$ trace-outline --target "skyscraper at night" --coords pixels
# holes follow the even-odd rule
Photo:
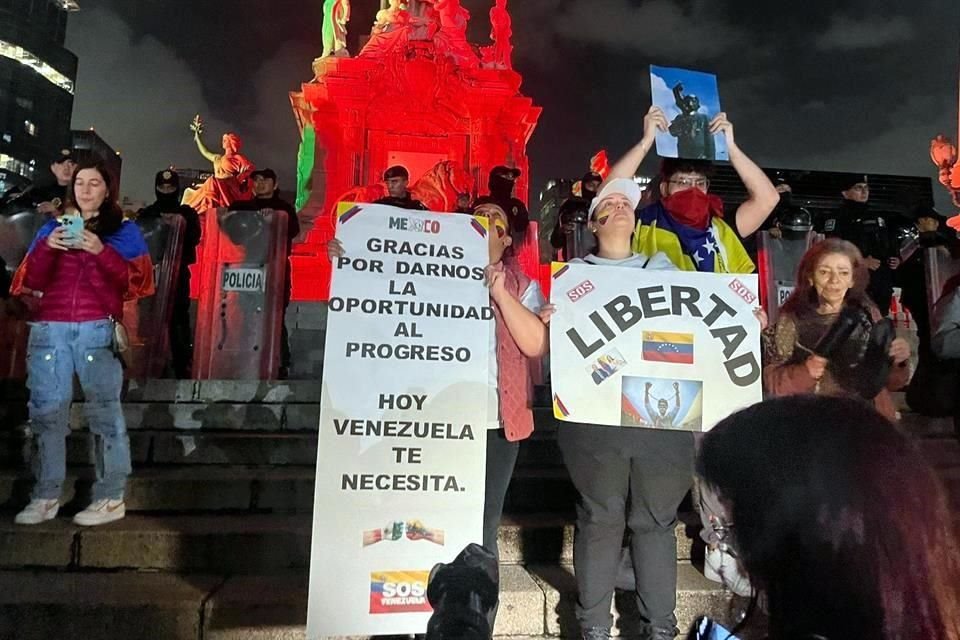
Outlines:
[[[30,181],[47,179],[47,168],[55,155],[71,144],[70,126],[77,69],[77,57],[64,47],[68,13],[80,8],[74,0],[0,0],[0,194],[15,185]]]

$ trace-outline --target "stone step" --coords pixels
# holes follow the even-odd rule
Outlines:
[[[270,466],[172,465],[135,468],[128,481],[125,498],[129,510],[133,512],[204,512],[245,511],[279,513],[312,513],[316,466]],[[551,511],[572,512],[575,502],[575,491],[564,468],[517,468],[509,488],[505,503],[505,513]],[[0,510],[20,509],[28,500],[31,481],[26,470],[0,470]],[[81,509],[89,500],[89,487],[94,476],[91,467],[69,467],[62,498],[68,512]]]
[[[181,401],[140,401],[127,398],[121,405],[128,430],[172,430],[195,431],[202,430],[275,432],[280,431],[315,432],[319,429],[320,403],[248,402],[226,398],[217,400]],[[0,403],[0,431],[17,427],[27,421],[26,405],[21,401]],[[555,439],[557,423],[549,409],[539,408],[534,411],[536,429],[534,439]],[[82,401],[77,401],[71,406],[69,423],[72,430],[86,429],[87,424]]]
[[[148,628],[151,637],[172,640],[286,640],[305,637],[307,602],[307,577],[304,571],[268,576],[189,576],[131,572],[109,573],[63,573],[32,571],[0,571],[0,637],[21,640],[75,639],[124,640],[143,637]],[[573,613],[576,589],[572,572],[568,567],[543,565],[530,567],[504,566],[501,572],[501,602],[495,632],[496,637],[576,637],[576,624]],[[688,628],[697,615],[708,614],[722,620],[730,617],[732,598],[687,563],[678,565],[678,617],[681,628]],[[618,629],[623,637],[632,637],[639,623],[631,598],[619,593],[613,608],[619,606]]]
[[[44,568],[70,570],[144,570],[195,574],[210,573],[241,574],[272,573],[289,569],[305,569],[309,566],[312,522],[311,515],[266,515],[262,514],[181,516],[154,516],[132,515],[108,526],[89,528],[74,526],[66,514],[47,523],[26,527],[13,524],[11,514],[5,514],[0,520],[0,569]],[[505,517],[499,532],[499,549],[502,564],[568,564],[572,561],[573,517],[547,513]],[[677,525],[677,553],[679,561],[691,561],[696,543],[698,556],[702,558],[702,544],[693,541],[699,534],[699,521],[695,514],[684,514],[684,521]]]
[[[318,439],[316,433],[285,431],[278,432],[129,430],[132,461],[135,466],[179,464],[192,465],[316,465]],[[558,467],[562,465],[561,455],[555,439],[538,436],[521,444],[517,467]],[[31,448],[27,435],[28,429],[0,431],[0,467],[20,467],[30,460]],[[92,465],[94,461],[93,434],[84,430],[72,432],[67,439],[67,462],[71,465]]]

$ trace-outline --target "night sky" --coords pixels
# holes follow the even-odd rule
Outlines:
[[[753,0],[510,0],[514,31],[515,67],[525,76],[522,91],[545,109],[529,147],[533,177],[530,200],[549,177],[579,177],[593,152],[605,146],[613,159],[639,138],[649,99],[648,65],[681,66],[717,73],[723,106],[735,126],[739,145],[758,162],[767,166],[936,176],[928,157],[928,141],[938,133],[956,137],[960,2],[949,0],[845,0],[800,2]],[[141,200],[152,196],[153,173],[168,165],[207,168],[196,151],[187,125],[197,111],[207,119],[207,144],[213,147],[223,131],[234,130],[245,140],[244,152],[259,166],[271,166],[279,172],[282,189],[292,189],[298,137],[287,94],[311,78],[310,63],[320,52],[321,0],[137,0],[85,0],[81,12],[70,16],[67,46],[80,57],[74,128],[93,127],[124,156],[123,190]],[[368,31],[380,0],[353,0],[349,48],[356,53],[356,37]],[[492,0],[462,0],[471,13],[470,40],[486,44]],[[945,204],[945,192],[937,187],[938,202]]]

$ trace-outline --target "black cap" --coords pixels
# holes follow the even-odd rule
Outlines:
[[[395,165],[388,168],[383,175],[383,180],[386,181],[392,178],[400,178],[409,179],[409,171],[404,167],[399,165]]]
[[[271,180],[275,182],[277,181],[277,175],[272,169],[268,168],[263,168],[255,171],[250,174],[250,179],[253,180],[259,177]]]
[[[590,171],[581,176],[581,182],[585,183],[586,182],[594,181],[602,183],[603,179],[601,175],[596,172]]]
[[[520,169],[505,166],[503,165],[498,165],[491,170],[490,175],[501,175],[508,178],[508,179],[515,180],[520,177],[521,173]]]
[[[868,176],[861,173],[852,173],[850,174],[843,174],[839,179],[840,190],[844,191],[848,190],[857,184],[863,183],[868,184]]]
[[[157,172],[155,179],[155,186],[170,185],[179,188],[179,176],[175,170],[168,169]]]
[[[58,164],[63,162],[70,161],[76,162],[77,161],[72,150],[67,148],[63,148],[65,149],[61,149],[57,156],[53,159],[52,164]]]

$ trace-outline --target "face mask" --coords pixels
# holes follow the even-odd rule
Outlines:
[[[718,196],[707,194],[697,188],[689,188],[666,197],[662,201],[664,207],[681,224],[704,230],[709,226],[711,214],[722,216],[723,207],[722,201]]]

